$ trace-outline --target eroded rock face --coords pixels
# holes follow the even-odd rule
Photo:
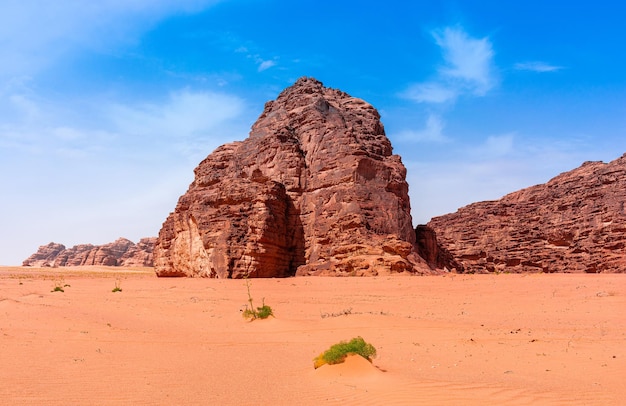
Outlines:
[[[45,245],[39,247],[36,253],[33,254],[22,263],[23,266],[27,266],[44,267],[53,266],[54,262],[60,253],[66,250],[66,247],[62,244],[51,242],[49,244]]]
[[[416,246],[418,254],[433,268],[462,273],[464,270],[463,265],[456,261],[451,253],[439,243],[435,230],[426,225],[418,225],[415,230],[416,234]]]
[[[429,224],[437,233],[438,241],[453,254],[456,259],[464,265],[466,272],[626,272],[626,155],[609,163],[587,162],[577,169],[561,174],[545,184],[535,186],[512,193],[497,201],[482,202],[469,205],[452,214],[434,218]]]
[[[125,238],[121,238],[112,243],[97,246],[90,244],[83,244],[74,246],[68,249],[63,244],[51,243],[39,247],[38,251],[23,262],[22,266],[47,267],[80,266],[92,265],[137,267],[153,267],[152,255],[156,238],[142,238],[137,244]]]
[[[338,90],[326,88],[316,79],[301,78],[291,87],[284,90],[275,101],[268,102],[246,140],[225,145],[210,154],[195,170],[195,179],[163,225],[155,249],[155,266],[158,276],[244,277],[278,277],[294,275],[372,275],[394,272],[430,272],[428,265],[416,252],[414,231],[411,221],[406,171],[399,157],[393,154],[378,113],[371,105]]]

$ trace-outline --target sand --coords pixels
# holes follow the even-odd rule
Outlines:
[[[326,405],[617,405],[626,403],[626,275],[576,274],[402,276],[365,278],[304,277],[285,279],[252,279],[251,294],[259,306],[262,299],[274,309],[276,318],[246,322],[240,312],[248,298],[243,280],[157,279],[150,269],[121,270],[113,268],[48,269],[0,268],[0,404],[13,405]],[[358,357],[343,364],[313,369],[313,358],[334,343],[361,335],[379,351],[372,364]],[[65,292],[50,292],[58,284]],[[117,282],[123,291],[112,293]]]

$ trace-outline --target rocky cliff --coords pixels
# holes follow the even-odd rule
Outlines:
[[[437,232],[438,241],[464,266],[466,272],[626,272],[626,154],[610,163],[596,162],[587,162],[577,169],[561,174],[545,184],[534,186],[505,196],[499,200],[476,203],[460,209],[455,213],[434,218],[428,225]]]
[[[378,113],[374,107],[341,91],[325,87],[315,79],[301,78],[292,86],[284,90],[275,101],[268,102],[246,140],[221,146],[195,168],[195,179],[162,226],[154,252],[155,268],[158,276],[193,276],[226,278],[253,277],[279,277],[295,275],[372,275],[392,273],[430,273],[432,268],[417,254],[415,231],[412,226],[406,171],[399,156],[393,154]]]
[[[117,266],[129,267],[133,266],[142,267],[153,267],[153,249],[157,238],[143,238],[136,244],[126,238],[120,238],[114,242],[98,246],[89,244],[80,244],[67,249],[63,244],[52,243],[39,247],[38,251],[23,262],[22,266],[45,267],[79,266],[92,265]]]

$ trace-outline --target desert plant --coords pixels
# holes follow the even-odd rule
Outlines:
[[[122,292],[121,285],[121,283],[119,279],[116,279],[115,283],[115,287],[112,290],[113,293],[120,292]]]
[[[52,288],[51,292],[64,292],[64,288],[66,287],[70,287],[70,285],[65,283],[63,279],[58,279],[60,280],[56,280],[53,289]]]
[[[255,308],[251,294],[250,289],[250,282],[247,275],[244,277],[246,285],[248,297],[248,304],[245,305],[245,308],[242,313],[243,317],[251,321],[258,319],[265,319],[271,316],[274,316],[272,308],[264,303],[264,297],[262,300],[262,306]]]
[[[344,362],[347,356],[351,354],[359,355],[371,362],[372,358],[376,356],[376,350],[374,346],[366,342],[362,337],[359,336],[354,338],[348,342],[342,341],[334,345],[314,359],[314,368],[316,369],[325,364],[336,364]]]

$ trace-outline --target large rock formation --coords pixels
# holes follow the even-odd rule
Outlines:
[[[136,244],[126,238],[120,238],[114,242],[98,246],[89,244],[76,245],[68,249],[63,245],[52,242],[46,245],[39,247],[38,251],[23,262],[22,266],[45,267],[54,267],[94,265],[135,267],[153,267],[153,249],[157,238],[151,237],[143,238]]]
[[[392,147],[384,132],[378,112],[369,104],[338,90],[326,88],[316,79],[301,78],[291,87],[284,90],[275,101],[268,102],[246,140],[225,145],[210,154],[195,170],[195,179],[163,225],[155,249],[155,266],[158,276],[193,276],[226,278],[253,277],[280,277],[294,275],[371,275],[400,272],[419,273],[432,271],[416,251],[416,238],[411,219],[406,170],[398,156],[392,154]]]
[[[626,155],[609,163],[587,162],[577,169],[561,174],[545,184],[534,186],[505,196],[499,200],[476,203],[460,209],[455,213],[434,218],[429,224],[437,233],[438,240],[465,268],[465,272],[626,272]]]

